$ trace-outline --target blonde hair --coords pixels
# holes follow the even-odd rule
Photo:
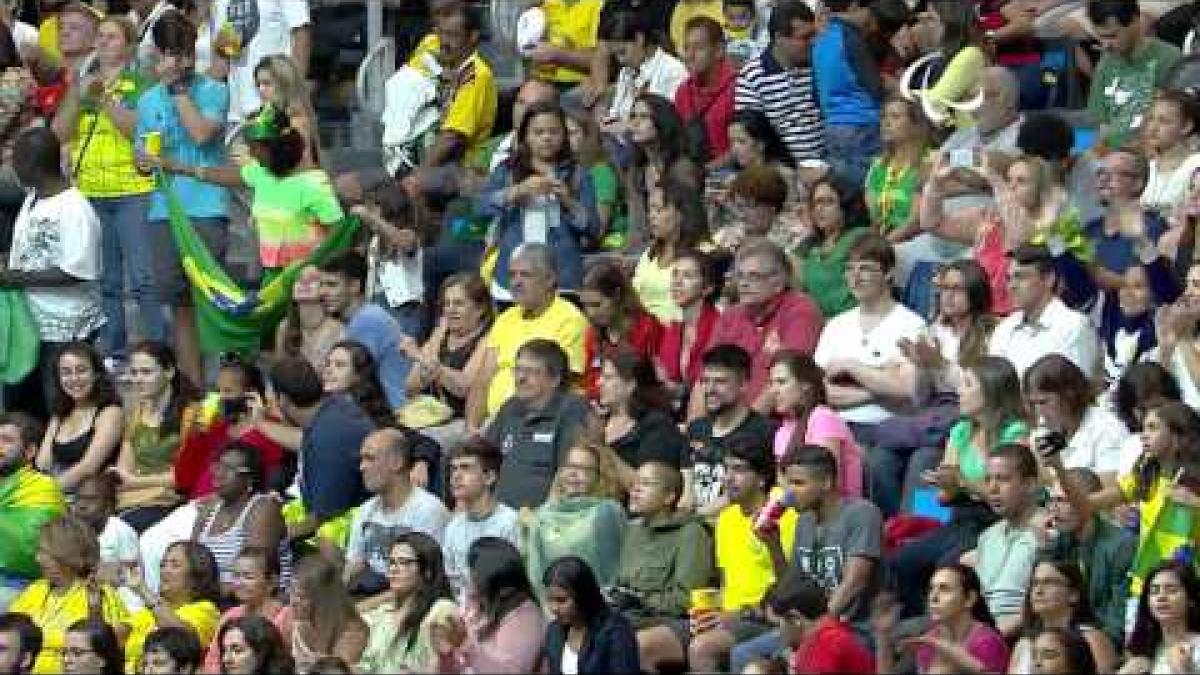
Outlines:
[[[601,444],[588,442],[581,442],[570,446],[565,450],[559,463],[560,467],[556,472],[551,492],[551,498],[555,499],[560,498],[564,495],[563,480],[563,468],[572,452],[582,452],[591,454],[596,461],[597,466],[595,478],[587,496],[600,499],[617,499],[622,492],[612,449]]]
[[[108,24],[116,26],[121,32],[125,40],[126,46],[126,50],[131,56],[137,45],[137,29],[133,23],[128,17],[120,15],[109,15],[99,21],[97,25],[97,30],[102,26]]]
[[[1030,169],[1033,188],[1033,204],[1042,205],[1047,193],[1056,183],[1056,177],[1052,166],[1042,158],[1032,155],[1022,155],[1012,160],[1005,169],[1003,174],[1007,182],[1010,170],[1019,164],[1026,164]]]
[[[72,516],[63,516],[46,524],[42,529],[40,535],[40,547],[61,566],[71,570],[76,576],[82,579],[90,577],[95,571],[99,563],[98,535],[85,521]]]
[[[314,152],[313,161],[319,161],[317,117],[311,102],[306,83],[294,61],[287,55],[277,54],[265,57],[259,61],[254,71],[255,75],[265,70],[270,76],[274,88],[275,102],[288,115],[294,127],[298,119],[302,119],[302,130],[306,142],[312,145]]]

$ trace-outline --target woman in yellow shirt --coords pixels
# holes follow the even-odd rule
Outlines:
[[[68,629],[78,621],[91,617],[98,618],[112,626],[120,627],[127,619],[127,611],[113,588],[94,579],[99,560],[99,551],[96,532],[83,521],[73,517],[64,517],[49,523],[42,529],[36,556],[44,577],[26,588],[9,607],[9,612],[26,614],[41,629],[43,636],[42,648],[35,661],[33,674],[64,672],[63,656]]]
[[[131,579],[130,589],[140,597],[145,607],[133,613],[128,620],[131,631],[125,646],[126,673],[139,672],[146,639],[154,629],[171,626],[189,629],[197,635],[203,648],[207,649],[215,634],[221,615],[216,603],[220,596],[217,564],[211,552],[203,545],[190,541],[179,541],[169,546],[160,563],[160,591],[157,596],[149,589],[142,578]]]

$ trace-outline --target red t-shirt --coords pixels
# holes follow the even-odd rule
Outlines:
[[[599,395],[599,381],[603,358],[628,348],[652,363],[659,348],[663,329],[661,325],[655,317],[645,312],[640,312],[633,321],[626,335],[617,344],[601,338],[594,326],[588,326],[584,336],[585,369],[583,374],[584,388],[589,399],[596,400]]]
[[[812,632],[802,644],[793,651],[791,662],[791,672],[806,674],[876,673],[875,656],[866,648],[850,626],[836,617],[827,616],[820,619]]]
[[[694,76],[690,76],[677,88],[675,96],[675,105],[682,121],[685,123],[703,113],[711,160],[717,158],[728,152],[730,144],[728,130],[734,114],[734,96],[736,72],[727,59],[718,64],[715,82],[710,86],[700,86]]]
[[[788,350],[811,356],[816,349],[823,325],[823,318],[815,303],[805,294],[797,291],[786,290],[762,307],[752,309],[741,304],[725,310],[718,321],[711,345],[733,344],[744,348],[752,357],[751,376],[745,395],[745,402],[752,405],[766,385],[772,360],[779,351]]]

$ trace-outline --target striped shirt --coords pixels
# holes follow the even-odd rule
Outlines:
[[[809,66],[786,69],[776,60],[768,47],[759,57],[745,62],[738,76],[735,92],[735,110],[759,110],[765,114],[796,161],[823,159],[824,151],[824,130],[820,110],[816,101],[812,70]]]

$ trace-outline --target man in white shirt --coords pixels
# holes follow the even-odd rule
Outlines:
[[[302,77],[306,76],[312,43],[308,0],[215,0],[211,9],[213,22],[219,27],[228,23],[237,34],[241,52],[231,61],[228,82],[230,101],[228,120],[239,122],[258,109],[262,104],[255,81],[254,70],[264,57],[280,54],[290,56]]]
[[[1053,256],[1045,247],[1025,245],[1010,253],[1012,263],[1009,285],[1016,311],[1001,321],[992,334],[989,345],[989,354],[1008,358],[1021,376],[1041,357],[1053,353],[1061,354],[1076,364],[1090,380],[1096,380],[1100,369],[1100,354],[1096,329],[1088,317],[1066,306],[1056,295],[1058,279]]]
[[[849,251],[845,269],[848,285],[859,305],[831,319],[824,328],[814,356],[814,361],[825,370],[828,401],[864,443],[873,447],[874,428],[910,404],[916,391],[917,370],[900,349],[901,341],[918,339],[926,331],[926,321],[894,300],[891,291],[896,258],[892,246],[879,236],[868,235],[859,240]],[[898,511],[906,458],[886,449],[874,448],[867,459],[872,467],[872,482],[877,504],[888,515]]]

